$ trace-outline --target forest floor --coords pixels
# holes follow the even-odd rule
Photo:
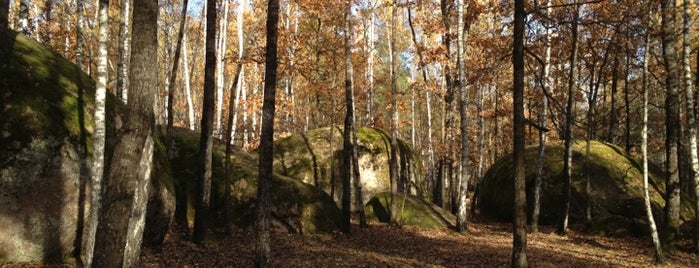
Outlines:
[[[460,234],[448,229],[426,230],[411,227],[391,228],[384,224],[373,223],[366,229],[353,224],[352,234],[306,235],[272,232],[272,259],[274,267],[508,267],[510,263],[512,237],[510,224],[475,221],[470,224],[468,234]],[[527,256],[531,267],[654,267],[653,249],[649,238],[614,238],[585,235],[578,226],[573,226],[567,237],[559,236],[552,227],[543,227],[538,234],[529,234]],[[230,234],[214,231],[209,232],[206,244],[202,248],[186,240],[188,229],[182,228],[170,232],[161,248],[144,250],[140,259],[145,267],[254,267],[253,260],[256,239],[252,230],[241,230]],[[667,267],[699,267],[699,255],[688,252],[690,246],[688,241],[682,241],[677,251],[667,255]]]

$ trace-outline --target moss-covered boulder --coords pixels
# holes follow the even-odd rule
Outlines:
[[[413,195],[397,194],[397,201],[400,224],[405,225],[428,229],[436,229],[450,227],[455,221],[455,217],[432,203]],[[368,220],[388,223],[390,218],[390,206],[391,196],[390,192],[384,192],[374,196],[370,199],[365,207],[365,212]]]
[[[272,218],[274,226],[287,231],[297,233],[325,233],[337,230],[339,226],[340,212],[330,196],[318,188],[287,177],[275,174],[271,184],[272,208]],[[185,129],[177,128],[174,135],[177,146],[176,156],[171,163],[173,175],[176,179],[177,205],[176,217],[179,222],[186,223],[191,223],[194,217],[196,190],[199,137],[198,133]],[[240,149],[234,149],[231,159],[232,163],[230,201],[230,214],[232,223],[239,228],[249,228],[254,224],[257,192],[257,161],[254,156],[247,153]],[[223,218],[225,194],[225,143],[216,140],[214,144],[213,157],[212,191],[210,203],[211,217],[214,227],[223,227]]]
[[[94,92],[94,81],[77,67],[52,51],[34,41],[12,32],[9,39],[0,40],[0,166],[0,253],[0,264],[6,262],[33,262],[40,261],[50,263],[71,262],[71,253],[84,239],[76,234],[86,229],[90,198],[89,167],[92,151],[92,123]],[[160,158],[154,165],[149,203],[160,205],[148,207],[145,244],[157,244],[165,236],[174,208],[174,199],[172,183],[166,162]],[[108,101],[108,137],[113,137],[116,127],[113,120],[123,108],[112,96]],[[107,149],[113,144],[113,138],[108,138]]]
[[[616,146],[594,141],[591,144],[589,164],[586,168],[585,141],[574,142],[573,151],[572,178],[570,220],[572,224],[584,224],[584,191],[586,174],[590,175],[592,211],[592,224],[589,232],[616,236],[631,235],[640,235],[648,233],[645,209],[643,202],[643,181],[640,164],[622,149]],[[481,189],[480,203],[480,212],[484,215],[503,220],[511,220],[513,203],[513,162],[511,156],[506,156],[492,165],[485,175]],[[563,160],[564,148],[562,142],[547,143],[544,170],[545,176],[542,187],[540,224],[555,224],[559,217],[563,176]],[[527,147],[525,156],[527,201],[528,216],[533,208],[533,193],[538,157],[538,146]],[[662,222],[663,209],[664,180],[661,173],[650,173],[650,194],[653,212],[658,223]],[[686,221],[692,217],[693,211],[688,203],[683,203],[682,216]]]
[[[343,144],[342,129],[325,127],[294,135],[275,141],[274,154],[274,170],[278,173],[296,179],[323,189],[326,193],[330,194],[339,206],[341,199],[341,181],[339,172],[342,168]],[[390,190],[389,162],[391,149],[391,137],[384,131],[376,128],[360,127],[357,129],[358,145],[358,157],[364,204],[376,194]],[[399,139],[400,187],[412,194],[426,196],[426,188],[422,173],[422,163],[420,158],[407,143]],[[354,186],[351,192],[354,196]],[[352,205],[354,210],[354,201]]]

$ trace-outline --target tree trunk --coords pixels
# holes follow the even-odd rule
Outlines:
[[[397,207],[397,195],[399,180],[398,158],[399,150],[397,140],[398,131],[397,126],[398,115],[397,102],[398,93],[397,89],[396,64],[397,56],[395,47],[396,41],[396,35],[395,35],[397,19],[396,5],[398,0],[393,0],[391,3],[391,17],[389,49],[390,78],[391,82],[391,118],[390,122],[391,126],[391,151],[389,167],[390,171],[391,187],[390,216],[389,225],[394,226],[399,225],[399,219]]]
[[[216,84],[217,89],[216,94],[216,114],[215,121],[216,123],[214,133],[216,137],[221,138],[223,133],[222,133],[221,129],[223,106],[223,97],[224,93],[223,89],[225,84],[225,61],[224,57],[226,52],[227,38],[228,10],[229,12],[228,3],[230,1],[224,0],[222,4],[224,15],[223,20],[219,21],[220,26],[219,28],[217,52],[216,60],[217,64],[216,78],[217,83]]]
[[[127,93],[129,86],[129,67],[131,40],[131,34],[130,34],[132,26],[131,22],[132,10],[131,0],[122,0],[121,11],[121,21],[119,29],[118,49],[119,53],[119,58],[117,66],[117,81],[116,96],[124,102],[127,102]]]
[[[185,28],[188,0],[183,0],[181,15],[176,46],[172,63],[173,65],[170,76],[168,86],[167,121],[167,149],[168,157],[170,158],[174,157],[175,149],[173,133],[174,121],[173,109],[175,85],[177,76],[177,72],[179,64],[179,58],[181,54],[182,44]]]
[[[586,145],[585,160],[585,183],[584,187],[585,223],[586,230],[590,230],[592,223],[592,216],[591,214],[592,206],[590,194],[591,183],[590,185],[591,177],[591,165],[590,160],[591,142],[594,131],[594,121],[597,93],[597,88],[595,85],[595,81],[594,77],[596,61],[594,58],[590,71],[591,75],[589,81],[589,90],[587,93],[588,108],[587,115]],[[600,76],[602,76],[602,70],[604,66],[600,66]]]
[[[458,187],[458,192],[456,195],[457,200],[456,205],[457,206],[456,223],[455,229],[459,232],[466,232],[468,227],[467,218],[467,199],[469,178],[468,159],[468,120],[467,107],[468,105],[465,69],[463,61],[464,45],[464,0],[458,0],[457,3],[458,20],[457,27],[457,66],[459,74],[459,78],[457,84],[459,88],[459,102],[460,118],[461,122],[460,126],[461,136],[460,145],[461,153],[459,169],[458,182],[454,188]]]
[[[230,96],[228,106],[228,116],[225,134],[226,145],[225,158],[225,175],[224,214],[224,221],[227,233],[231,231],[233,227],[232,220],[232,215],[230,215],[231,207],[231,188],[232,166],[231,159],[233,139],[234,138],[232,130],[234,111],[236,109],[235,105],[234,96]],[[234,92],[233,90],[237,87],[240,80],[240,76],[242,68],[242,63],[240,59],[236,65],[236,71],[230,88],[230,92]],[[241,56],[242,58],[242,51]]]
[[[354,179],[355,187],[355,195],[357,210],[360,220],[360,227],[367,228],[368,226],[364,208],[364,202],[362,186],[360,178],[361,178],[360,174],[359,165],[358,158],[359,160],[358,153],[357,129],[355,125],[352,130],[353,134],[352,151],[352,171]],[[352,120],[356,123],[356,116]],[[354,96],[351,97],[354,99]]]
[[[616,100],[618,89],[618,73],[619,65],[618,61],[619,61],[618,53],[614,51],[615,55],[614,62],[612,68],[612,77],[611,94],[611,98],[610,117],[609,126],[607,134],[606,141],[610,143],[614,143],[615,130],[617,129],[618,120]]]
[[[690,59],[691,55],[691,45],[690,28],[692,20],[690,13],[690,0],[684,0],[683,5],[683,13],[682,34],[683,38],[682,49],[682,61],[686,95],[686,115],[688,123],[688,129],[690,145],[690,158],[692,170],[690,173],[693,177],[695,188],[695,211],[699,211],[699,158],[697,149],[697,127],[695,110],[694,87],[692,77],[691,64]],[[699,253],[699,217],[699,213],[695,213],[695,251]]]
[[[76,0],[76,34],[75,61],[78,66],[84,71],[88,71],[86,70],[84,64],[84,44],[85,40],[83,32],[84,19],[83,12],[83,1]]]
[[[210,195],[211,189],[212,160],[213,130],[213,118],[216,81],[215,73],[217,64],[215,39],[216,33],[216,0],[207,0],[206,5],[207,12],[206,19],[205,60],[204,81],[204,94],[202,108],[201,128],[199,146],[199,154],[196,209],[195,212],[194,227],[192,236],[193,242],[202,245],[205,241],[208,225]]]
[[[183,75],[185,80],[184,83],[186,96],[188,116],[188,125],[190,130],[195,130],[196,127],[193,103],[191,91],[191,87],[190,78],[188,58],[187,45],[187,38],[185,33],[183,33],[182,53],[183,59]]]
[[[648,160],[647,144],[648,136],[648,58],[650,54],[649,39],[650,34],[647,30],[644,36],[644,47],[642,77],[642,97],[643,101],[642,116],[642,142],[641,146],[642,160],[643,185],[644,195],[644,202],[647,219],[655,252],[655,259],[656,263],[661,264],[664,262],[664,256],[652,210],[649,193]],[[650,13],[652,9],[649,7],[647,22],[648,26],[650,26]]]
[[[0,0],[0,35],[4,34],[6,30],[7,31],[9,23],[9,18],[10,0]],[[1,36],[0,36],[1,37],[5,38]]]
[[[428,158],[427,170],[428,180],[432,180],[434,176],[434,171],[435,167],[434,160],[434,152],[432,142],[432,115],[431,106],[430,89],[426,86],[428,85],[427,70],[422,50],[418,42],[416,33],[412,18],[412,12],[411,8],[412,4],[407,5],[408,21],[411,32],[411,37],[418,55],[419,64],[421,71],[423,84],[422,85],[425,90],[425,108],[427,115],[427,136]]]
[[[537,233],[539,226],[538,222],[540,213],[541,203],[541,194],[544,175],[543,169],[545,159],[546,137],[546,132],[540,129],[539,134],[539,145],[537,167],[534,190],[533,189],[534,200],[532,213],[531,226],[532,233]],[[543,76],[544,82],[542,90],[542,101],[539,113],[539,122],[540,126],[545,127],[548,107],[548,99],[545,92],[552,87],[552,80],[550,76],[551,62],[551,38],[552,32],[551,27],[548,23],[545,25],[546,31],[546,41]],[[547,15],[551,14],[551,0],[548,0],[546,12]]]
[[[345,56],[345,94],[346,114],[344,123],[343,138],[343,148],[342,183],[342,214],[341,231],[344,233],[351,233],[351,174],[351,170],[353,151],[353,147],[351,138],[353,131],[354,124],[353,120],[354,116],[353,83],[353,72],[351,59],[352,57],[351,35],[352,31],[351,18],[351,1],[347,1],[347,9],[345,12],[344,34]]]
[[[665,106],[666,120],[665,124],[666,130],[666,137],[665,141],[666,151],[666,199],[665,212],[666,216],[665,233],[665,241],[662,243],[669,248],[673,248],[679,233],[680,195],[680,190],[678,168],[679,115],[679,80],[678,56],[676,48],[677,44],[675,29],[675,11],[676,5],[674,0],[662,0],[662,36],[663,58],[666,68],[665,79],[666,93]]]
[[[578,40],[578,30],[579,8],[577,0],[573,0],[574,10],[572,24],[572,43],[570,63],[570,68],[568,86],[568,92],[566,112],[566,120],[564,134],[565,143],[564,162],[564,175],[562,191],[562,203],[560,219],[557,232],[562,235],[566,235],[567,231],[570,206],[571,190],[571,175],[572,153],[572,134],[574,110],[574,91],[577,78],[576,75]]]
[[[155,96],[157,92],[158,78],[157,69],[151,67],[157,62],[157,33],[158,1],[136,1],[134,20],[134,36],[132,60],[131,87],[127,112],[122,129],[118,130],[117,138],[111,164],[105,180],[104,200],[99,219],[102,224],[98,225],[95,241],[104,241],[95,244],[94,267],[132,267],[138,264],[145,220],[154,145],[153,136]]]
[[[629,53],[627,51],[626,56],[625,70],[624,81],[625,82],[624,89],[625,115],[626,119],[625,136],[625,151],[630,152],[632,147],[631,138],[631,111],[630,102],[631,102],[629,94],[630,93],[629,82],[630,71],[631,65]]]
[[[511,264],[512,267],[527,267],[528,263],[526,255],[527,242],[526,223],[527,222],[526,209],[525,172],[524,158],[525,148],[525,137],[524,128],[525,126],[524,107],[524,21],[525,13],[523,0],[516,0],[515,3],[513,47],[513,105],[514,117],[513,121],[514,137],[513,146],[514,150],[513,154],[515,174],[514,181],[514,196],[515,204],[513,213],[514,217],[513,226],[513,244]]]
[[[29,1],[27,0],[20,0],[19,9],[19,21],[17,31],[21,33],[30,38],[31,38],[32,30],[30,27],[29,22]]]
[[[257,217],[256,226],[258,239],[256,249],[256,257],[255,261],[256,267],[271,267],[270,238],[270,205],[271,201],[270,190],[270,183],[272,178],[273,158],[273,143],[275,108],[276,85],[277,77],[277,47],[278,31],[277,27],[279,19],[279,0],[268,0],[266,35],[266,56],[264,81],[263,105],[262,109],[263,115],[261,124],[260,141],[257,212]]]
[[[98,2],[99,14],[97,20],[99,21],[98,60],[96,86],[94,120],[93,145],[93,160],[91,174],[91,193],[89,228],[86,239],[85,254],[85,267],[91,267],[98,223],[101,204],[102,182],[104,171],[104,164],[106,128],[106,94],[108,78],[108,53],[107,44],[109,37],[108,25],[109,21],[108,13],[109,7],[109,0],[101,0]]]
[[[374,126],[373,102],[374,96],[374,69],[375,41],[375,18],[374,9],[372,6],[371,11],[371,18],[369,24],[369,31],[367,41],[368,45],[367,70],[367,80],[368,80],[366,112],[367,124],[372,127]]]

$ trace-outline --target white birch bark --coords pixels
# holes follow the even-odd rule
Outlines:
[[[218,46],[217,55],[217,84],[216,118],[215,119],[216,125],[213,134],[222,139],[223,133],[221,129],[222,121],[222,114],[224,103],[223,103],[225,79],[225,53],[227,45],[227,35],[228,15],[229,11],[228,4],[229,0],[223,0],[223,7],[224,13],[223,20],[220,21]]]
[[[125,103],[127,102],[127,98],[129,85],[129,72],[131,48],[131,25],[132,9],[131,0],[122,0],[121,13],[121,20],[118,41],[119,58],[117,66],[117,96]]]
[[[367,40],[369,53],[367,60],[367,73],[368,87],[367,92],[368,92],[366,108],[368,126],[374,126],[373,104],[374,94],[374,68],[375,46],[375,25],[376,21],[373,6],[371,12],[371,17],[369,25],[368,42]]]
[[[544,160],[546,144],[546,132],[540,130],[539,135],[539,152],[537,166],[537,175],[535,179],[534,196],[534,206],[532,214],[532,232],[534,233],[538,232],[538,223],[540,211],[541,199],[541,191],[544,173],[543,172]],[[552,33],[550,25],[545,24],[546,30],[546,43],[543,76],[544,85],[542,91],[549,90],[552,85],[552,79],[550,75],[551,47],[551,35]],[[548,102],[545,92],[542,92],[542,103],[539,112],[539,122],[540,126],[544,127],[546,126]],[[551,14],[551,0],[547,1],[547,7],[546,14]]]
[[[86,239],[85,254],[85,261],[86,267],[91,267],[96,234],[101,204],[101,192],[102,180],[104,172],[104,163],[106,131],[106,89],[108,78],[108,65],[107,67],[108,55],[107,44],[109,36],[108,22],[108,1],[104,0],[99,0],[98,5],[99,12],[98,59],[95,101],[93,141],[93,160],[91,174],[91,195],[88,231]]]
[[[186,30],[183,35],[182,51],[183,55],[183,68],[185,84],[185,88],[186,98],[188,110],[188,124],[190,130],[195,130],[196,126],[194,115],[194,110],[192,96],[191,92],[191,88],[188,59]]]
[[[460,150],[461,148],[461,159],[459,168],[460,172],[457,184],[455,187],[459,187],[457,205],[456,230],[464,233],[467,229],[467,207],[466,203],[467,199],[469,178],[468,159],[468,135],[467,90],[465,78],[465,69],[463,61],[464,47],[464,0],[457,0],[457,7],[458,18],[457,27],[457,51],[458,85],[460,104],[459,102],[461,123],[460,127],[461,133]]]
[[[641,149],[642,155],[642,164],[644,199],[644,201],[647,219],[651,233],[651,237],[654,245],[656,262],[662,263],[664,258],[661,244],[658,233],[658,230],[653,216],[649,193],[649,180],[647,143],[648,137],[648,100],[649,96],[648,91],[648,58],[650,54],[649,51],[649,34],[647,31],[645,35],[644,46],[643,68],[642,77],[642,100],[643,104],[642,113],[642,129],[641,133],[642,139]]]
[[[76,55],[75,57],[77,65],[81,67],[85,72],[86,70],[84,64],[84,44],[85,40],[83,32],[84,19],[83,12],[83,0],[75,0],[76,6],[76,15],[77,19],[76,26],[77,29],[76,34],[76,49],[75,47]]]
[[[690,27],[692,20],[690,13],[691,0],[684,0],[682,15],[683,13],[682,34],[683,38],[682,49],[682,60],[684,79],[684,85],[686,93],[686,115],[688,123],[688,130],[690,145],[690,158],[693,177],[693,181],[695,186],[695,194],[699,194],[699,161],[697,139],[697,129],[695,109],[694,89],[690,59],[691,57],[691,44]],[[695,213],[695,232],[699,231],[699,218],[699,203],[699,198],[695,199],[695,209],[698,213]],[[695,250],[699,251],[699,234],[695,233]]]
[[[29,19],[29,1],[27,0],[20,0],[19,11],[18,29],[17,30],[23,34],[28,37],[31,37],[32,31],[30,28]]]
[[[123,267],[134,267],[138,264],[145,225],[145,221],[147,212],[147,208],[149,188],[150,184],[154,150],[154,141],[152,136],[148,136],[145,142],[139,165],[140,174],[137,186],[134,192],[131,212],[127,232],[127,236],[123,259]]]

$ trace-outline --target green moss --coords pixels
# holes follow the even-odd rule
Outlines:
[[[571,224],[584,223],[584,191],[585,175],[589,173],[591,182],[591,197],[593,212],[592,232],[611,234],[631,233],[636,234],[644,233],[645,211],[642,201],[643,187],[642,175],[639,163],[619,147],[595,141],[591,142],[589,164],[585,165],[585,142],[577,141],[573,146],[571,218]],[[502,220],[511,220],[511,208],[513,204],[512,193],[513,163],[510,155],[499,160],[487,171],[483,182],[480,201],[481,213]],[[563,178],[563,144],[559,142],[547,143],[544,170],[545,178],[543,182],[540,223],[545,224],[555,224],[558,220],[561,202],[560,197]],[[525,157],[528,215],[530,215],[533,204],[533,190],[538,158],[538,145],[526,148]],[[651,202],[656,218],[662,215],[664,185],[662,175],[652,172],[649,177]],[[683,218],[686,220],[691,218],[693,214],[688,204],[683,204]],[[625,219],[613,224],[609,221]]]
[[[12,134],[8,137],[4,135],[0,136],[0,146],[19,142],[23,145],[28,143],[33,138],[65,134],[77,140],[92,126],[86,122],[91,122],[91,107],[83,104],[94,103],[94,81],[79,69],[61,56],[43,46],[35,41],[12,32],[9,39],[1,51],[7,59],[6,63],[0,64],[0,73],[3,73],[0,83],[4,91],[2,97],[3,109],[3,116],[0,120],[0,124],[4,132]],[[13,135],[17,133],[33,133],[33,136],[19,135]],[[63,128],[56,128],[56,122],[63,122]]]
[[[426,201],[415,196],[407,196],[403,194],[397,194],[397,200],[400,224],[404,225],[413,226],[428,229],[447,228],[453,220],[453,216],[445,212],[440,208]],[[388,223],[390,215],[390,209],[391,193],[381,193],[371,198],[364,209],[368,220]]]
[[[274,207],[276,220],[290,226],[293,231],[304,232],[333,232],[339,225],[340,213],[330,197],[315,187],[287,177],[275,174],[271,183],[272,203]],[[178,203],[176,214],[176,219],[181,222],[192,222],[194,215],[194,204],[196,192],[199,134],[185,129],[176,128],[174,134],[177,150],[176,157],[171,160]],[[250,155],[239,149],[235,149],[231,158],[232,163],[231,184],[231,207],[232,223],[241,228],[249,228],[254,222],[255,217],[257,166],[257,162],[254,156]],[[214,226],[223,226],[223,216],[225,192],[225,144],[217,140],[214,143],[212,186],[212,193],[210,203],[211,214],[210,218]]]

